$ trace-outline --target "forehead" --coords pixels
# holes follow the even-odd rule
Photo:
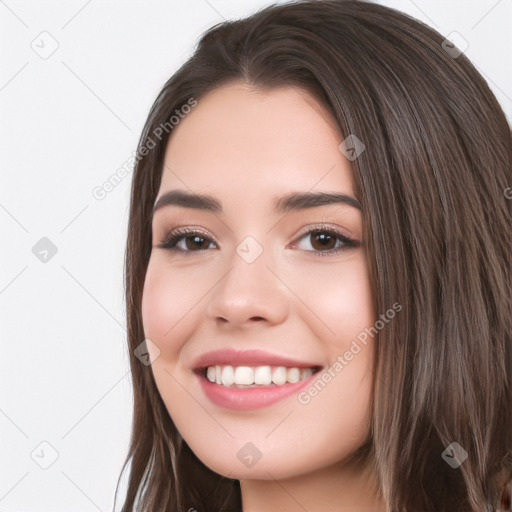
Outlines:
[[[216,88],[199,100],[198,105],[173,128],[166,150],[160,193],[173,189],[188,189],[192,192],[207,192],[228,202],[230,198],[242,197],[247,201],[258,201],[288,192],[313,190],[332,191],[353,194],[352,170],[349,162],[339,150],[342,137],[330,113],[306,91],[291,87],[268,90],[256,90],[239,82]]]

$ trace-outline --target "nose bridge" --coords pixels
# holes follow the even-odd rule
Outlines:
[[[265,252],[263,245],[263,241],[259,242],[255,237],[251,235],[247,235],[237,246],[235,251],[239,258],[248,265],[252,265],[255,261],[260,260],[260,265],[262,260],[266,261],[267,257],[262,257]],[[267,247],[267,251],[269,250]]]
[[[221,317],[232,323],[242,323],[252,318],[265,319],[275,322],[282,321],[287,314],[290,306],[288,298],[281,288],[279,281],[268,267],[272,268],[271,247],[263,247],[263,241],[258,241],[253,235],[247,235],[236,247],[228,261],[229,269],[211,293],[207,309],[207,316],[211,319]]]
[[[247,235],[237,244],[229,262],[231,269],[225,279],[225,287],[229,288],[229,292],[234,296],[245,297],[247,301],[252,297],[260,296],[275,290],[274,285],[276,285],[271,278],[276,279],[266,266],[272,267],[271,258],[269,258],[270,248],[263,246],[263,241],[258,241],[254,235]]]

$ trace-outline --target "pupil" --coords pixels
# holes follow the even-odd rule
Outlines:
[[[324,233],[319,233],[315,235],[314,236],[315,239],[319,239],[321,242],[320,241],[321,248],[325,249],[329,244],[329,242],[331,242],[335,239],[332,236]]]
[[[196,248],[201,245],[200,241],[205,241],[205,238],[202,237],[197,235],[192,235],[185,240],[189,241],[190,239],[194,240],[192,242],[192,244],[187,244],[187,249],[191,249],[190,245],[191,245]],[[197,243],[198,245],[193,246],[193,244],[195,244]]]

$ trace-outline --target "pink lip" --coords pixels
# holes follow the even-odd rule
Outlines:
[[[210,382],[199,369],[195,371],[206,396],[214,403],[222,407],[239,410],[252,410],[261,408],[272,404],[293,394],[299,393],[302,389],[311,384],[312,380],[316,378],[318,371],[306,379],[295,383],[287,383],[280,386],[276,385],[255,387],[256,388],[233,388],[227,387]]]
[[[211,351],[203,354],[194,362],[192,368],[195,370],[217,365],[226,365],[239,366],[243,365],[250,366],[264,365],[273,366],[280,366],[304,368],[318,368],[322,366],[321,364],[294,360],[290,358],[256,349],[244,350],[238,350],[229,348]]]

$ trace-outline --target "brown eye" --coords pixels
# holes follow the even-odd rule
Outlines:
[[[332,228],[314,227],[302,235],[298,240],[310,240],[309,245],[312,249],[298,247],[316,255],[323,256],[335,255],[345,250],[352,248],[359,247],[361,244],[357,241],[350,238],[340,232],[333,230]],[[295,247],[299,246],[300,242],[296,242],[292,245]]]
[[[208,249],[209,245],[214,242],[203,234],[197,231],[181,228],[171,232],[168,236],[158,247],[174,251],[178,251],[186,253],[189,252],[199,252]],[[184,241],[184,249],[183,246],[182,241]]]
[[[207,239],[206,238],[199,235],[190,235],[181,238],[185,240],[185,247],[189,250],[193,250],[198,248],[201,249],[207,249],[209,244],[210,243],[205,243]],[[186,243],[189,242],[191,243]]]
[[[338,237],[323,231],[314,231],[309,233],[310,237],[311,235],[312,245],[315,250],[328,250],[334,248],[336,244],[336,240]]]

